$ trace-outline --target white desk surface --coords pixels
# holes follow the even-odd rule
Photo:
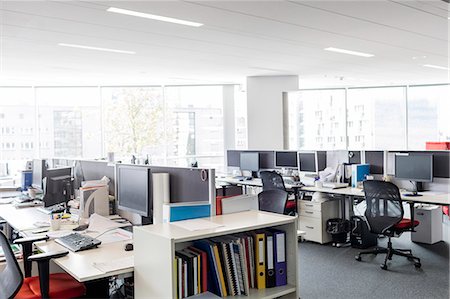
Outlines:
[[[133,267],[121,269],[116,271],[104,273],[93,266],[93,263],[106,262],[110,262],[115,260],[133,256],[133,251],[125,251],[124,248],[126,243],[130,241],[120,241],[117,242],[101,245],[97,248],[79,252],[70,252],[67,256],[53,260],[55,264],[56,264],[78,281],[83,282],[104,278],[116,275],[130,273],[134,271]],[[53,241],[35,243],[40,250],[45,252],[67,250],[67,249]]]
[[[10,226],[19,231],[22,231],[32,229],[38,229],[33,223],[40,222],[49,222],[50,218],[50,215],[43,213],[39,211],[34,207],[16,208],[11,204],[0,204],[0,217],[4,219]]]
[[[423,196],[413,197],[403,195],[408,192],[401,191],[402,200],[409,202],[422,203],[436,204],[441,205],[450,205],[450,194],[443,192],[436,192],[430,191],[418,192]],[[343,195],[364,197],[364,193],[362,189],[349,187],[343,188],[339,188],[335,189],[319,187],[302,187],[301,190],[303,191],[320,192]]]
[[[208,238],[226,234],[238,233],[244,231],[254,230],[271,226],[281,225],[291,223],[296,221],[297,217],[253,210],[236,213],[208,217],[198,219],[203,221],[205,220],[212,223],[220,225],[220,226],[213,228],[208,228],[196,230],[189,230],[181,227],[183,221],[176,223],[169,223],[157,224],[139,227],[135,227],[135,231],[145,231],[174,241],[175,242],[183,242],[195,240],[199,238]]]
[[[133,256],[133,251],[124,251],[125,244],[131,241],[121,241],[112,243],[101,245],[97,248],[79,252],[70,252],[67,256],[52,260],[59,266],[77,280],[83,282],[101,278],[105,278],[115,275],[133,272],[133,268],[127,268],[112,272],[104,273],[93,266],[93,262],[108,262],[126,257]],[[31,232],[39,228],[33,225],[36,221],[49,221],[50,216],[39,211],[34,207],[16,209],[11,203],[4,205],[0,205],[0,217],[4,218],[13,228],[19,231],[25,236],[38,236]],[[52,240],[49,241],[36,243],[37,247],[44,252],[68,250]],[[73,225],[69,228],[72,229]]]
[[[262,187],[262,180],[259,178],[254,178],[251,180],[241,180],[230,177],[216,177],[216,182],[220,182],[227,183],[233,185],[253,186],[256,187]],[[287,189],[291,189],[298,188],[301,186],[293,185],[285,183],[286,190]]]
[[[410,202],[423,203],[445,205],[450,205],[450,193],[440,192],[425,191],[423,192],[419,192],[422,196],[415,197],[403,196],[407,192],[402,192],[402,200]],[[301,187],[301,191],[320,192],[343,195],[364,197],[364,193],[362,189],[349,187],[343,188],[339,188],[335,189],[320,187],[313,187],[305,186]],[[224,182],[236,185],[262,186],[261,179],[257,178],[256,179],[240,181],[240,180],[228,177],[217,177],[216,181]],[[289,189],[295,187],[287,184],[285,186]]]

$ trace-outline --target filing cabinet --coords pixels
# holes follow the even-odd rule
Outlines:
[[[329,218],[339,218],[339,200],[333,200],[321,202],[315,202],[304,200],[299,200],[299,215],[298,219],[299,223],[299,230],[305,231],[306,233],[303,237],[304,239],[322,244],[331,242],[331,235],[326,232],[326,223]]]

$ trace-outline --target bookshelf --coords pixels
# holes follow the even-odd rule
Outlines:
[[[134,232],[134,251],[135,265],[134,269],[135,283],[135,298],[176,298],[176,279],[173,264],[176,250],[192,245],[193,241],[209,238],[268,228],[272,227],[285,231],[286,237],[287,285],[259,290],[251,288],[249,296],[227,296],[235,298],[299,298],[297,251],[298,246],[297,225],[297,217],[294,217],[259,211],[248,211],[239,213],[209,217],[204,219],[222,226],[218,227],[194,231],[181,228],[180,226],[169,223],[135,227]]]

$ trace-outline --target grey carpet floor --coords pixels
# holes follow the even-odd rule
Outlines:
[[[320,298],[380,298],[384,299],[397,298],[449,298],[449,243],[442,241],[433,245],[420,244],[411,242],[409,233],[405,233],[399,238],[393,238],[394,248],[409,248],[413,250],[413,254],[420,258],[422,263],[422,268],[418,270],[404,257],[394,256],[389,265],[388,271],[382,270],[379,265],[385,260],[383,255],[376,256],[366,255],[361,262],[356,261],[354,257],[360,250],[349,247],[343,248],[337,248],[330,245],[322,245],[310,242],[299,242],[299,268],[300,274],[299,281],[301,299]],[[380,246],[386,246],[387,238],[378,240]]]

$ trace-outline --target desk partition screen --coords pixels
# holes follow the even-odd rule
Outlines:
[[[168,173],[170,182],[170,199],[171,203],[203,202],[207,201],[211,203],[215,200],[215,174],[213,169],[189,168],[155,166],[150,166],[152,173]]]

